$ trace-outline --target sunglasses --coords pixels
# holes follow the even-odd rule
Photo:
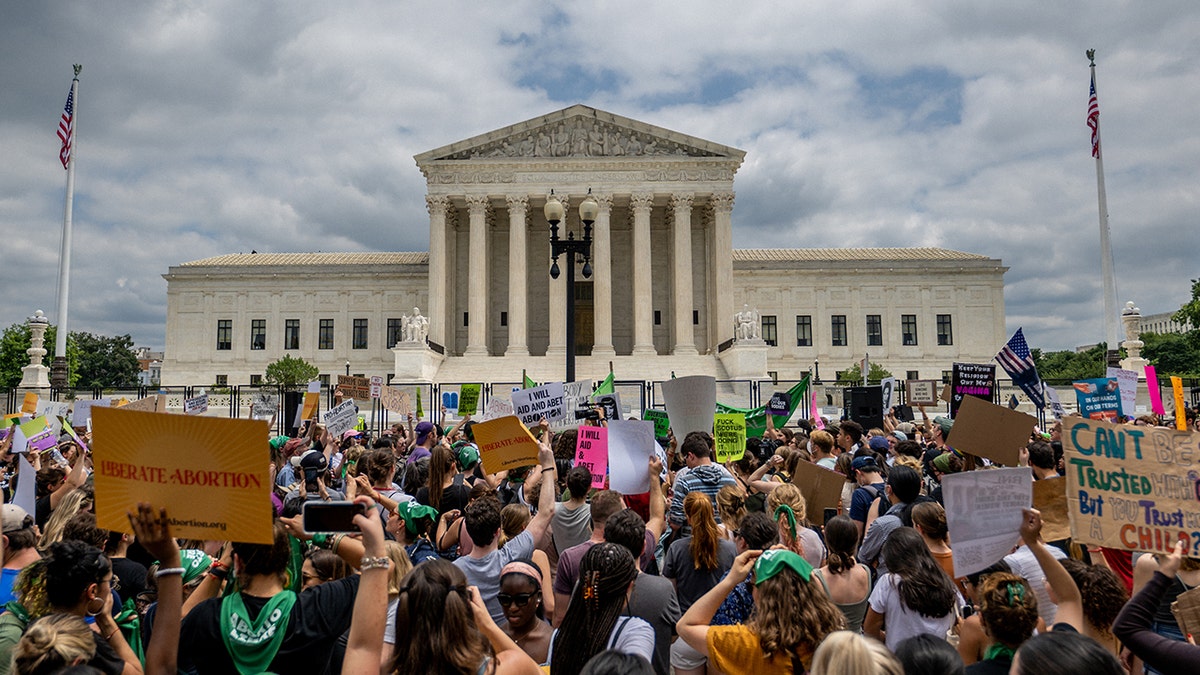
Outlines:
[[[507,606],[515,604],[518,607],[525,607],[536,594],[530,593],[525,593],[514,595],[501,593],[497,595],[497,599],[502,606]]]

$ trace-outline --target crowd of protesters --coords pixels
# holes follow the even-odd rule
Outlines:
[[[990,465],[954,449],[953,421],[921,412],[920,424],[887,415],[881,428],[865,429],[855,421],[805,420],[749,440],[744,458],[725,464],[716,462],[713,438],[701,431],[666,439],[644,468],[651,490],[638,496],[594,487],[588,467],[573,465],[575,431],[552,432],[545,420],[532,430],[540,443],[536,465],[486,474],[468,417],[450,429],[411,418],[373,439],[354,429],[335,439],[321,424],[306,424],[293,436],[270,437],[272,544],[176,540],[168,525],[173,504],[143,504],[129,515],[129,533],[97,527],[89,450],[68,439],[48,453],[29,453],[35,476],[8,476],[3,509],[3,567],[0,579],[0,673],[533,673],[576,674],[701,673],[926,674],[957,673],[1188,673],[1200,670],[1200,650],[1181,632],[1169,607],[1176,597],[1200,583],[1200,559],[1184,557],[1181,544],[1171,555],[1134,554],[1043,539],[1040,512],[1023,511],[1020,546],[986,570],[956,579],[940,484],[945,475]],[[794,479],[803,461],[843,475],[845,485],[838,509],[814,515]],[[1035,432],[1020,456],[1038,481],[1062,473],[1061,424]],[[342,500],[360,503],[355,532],[306,532],[302,515],[306,504]],[[10,502],[17,483],[36,479],[34,514]],[[15,465],[5,441],[0,462]]]

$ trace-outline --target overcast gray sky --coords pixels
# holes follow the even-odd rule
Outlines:
[[[56,129],[75,63],[82,63],[69,329],[132,335],[138,345],[163,346],[168,266],[230,252],[427,250],[429,223],[414,154],[578,103],[743,149],[748,154],[736,181],[735,247],[940,246],[1001,258],[1005,264],[1008,331],[1023,325],[1030,346],[1055,350],[1103,340],[1095,167],[1085,122],[1089,72],[1084,50],[1095,47],[1107,188],[1120,303],[1132,299],[1147,313],[1178,309],[1196,276],[1200,81],[1200,4],[1190,0],[1143,2],[631,2],[291,2],[198,1],[10,2],[0,14],[0,226],[5,246],[0,325],[10,325],[40,308],[54,316],[65,181]]]

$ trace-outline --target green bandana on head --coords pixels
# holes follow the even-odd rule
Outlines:
[[[803,557],[791,551],[779,549],[772,549],[763,552],[754,565],[755,582],[756,586],[773,577],[785,568],[790,568],[807,582],[811,580],[813,568]]]
[[[406,528],[411,534],[418,534],[418,529],[416,524],[416,520],[426,516],[436,521],[439,515],[439,511],[431,506],[423,505],[413,501],[405,501],[397,504],[396,509],[397,515],[404,520]]]
[[[781,512],[785,515],[788,522],[789,530],[791,535],[792,541],[797,541],[797,532],[796,519],[794,511],[788,504],[781,504],[774,510],[773,517],[777,520],[779,517]]]
[[[194,549],[184,549],[180,551],[181,561],[181,566],[184,570],[182,577],[182,583],[185,585],[195,580],[205,573],[212,564],[213,561],[211,557],[202,551]],[[161,565],[159,561],[155,561],[155,564]]]

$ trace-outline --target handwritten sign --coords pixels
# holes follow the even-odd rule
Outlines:
[[[514,413],[526,427],[535,425],[544,417],[548,419],[558,419],[562,417],[563,404],[563,384],[558,382],[552,382],[537,387],[512,392],[512,400]]]
[[[184,410],[186,415],[199,415],[208,411],[208,394],[206,393],[201,395],[184,401]]]
[[[1122,414],[1121,397],[1118,380],[1114,378],[1092,378],[1073,382],[1080,415],[1090,419],[1102,419],[1116,421]]]
[[[486,407],[483,416],[484,421],[513,415],[513,407],[511,401],[500,398],[490,398]]]
[[[1136,408],[1136,400],[1138,381],[1138,374],[1134,371],[1119,368],[1107,367],[1106,372],[1106,378],[1115,378],[1118,382],[1122,410],[1125,415],[1131,416]]]
[[[337,388],[341,390],[345,396],[352,399],[365,400],[370,399],[370,379],[365,377],[337,375]]]
[[[322,420],[331,435],[335,440],[340,441],[343,434],[347,431],[354,429],[358,421],[357,410],[353,399],[348,399],[328,410],[324,415]]]
[[[953,363],[951,390],[951,418],[955,418],[965,396],[973,396],[987,401],[991,401],[994,389],[995,379],[995,364]]]
[[[582,426],[578,427],[575,458],[575,466],[586,466],[591,473],[592,481],[590,486],[594,489],[604,489],[607,477],[608,463],[608,431],[604,427]]]
[[[1027,445],[1032,431],[1037,423],[1037,419],[1029,415],[968,396],[963,402],[953,428],[952,446],[962,452],[987,458],[1007,466],[1017,466],[1021,449]]]
[[[390,412],[403,416],[407,416],[411,410],[411,396],[397,387],[391,386],[386,386],[381,389],[380,398],[381,405]]]
[[[266,391],[260,391],[255,393],[251,403],[250,418],[265,420],[271,423],[275,418],[279,404],[279,397],[277,393]]]
[[[92,408],[97,407],[108,407],[112,404],[110,399],[98,399],[92,400],[82,399],[78,399],[74,401],[72,417],[72,425],[76,427],[85,427],[90,419]]]
[[[166,412],[166,407],[165,396],[160,394],[155,394],[128,403],[120,408],[124,410],[134,410],[148,412]]]
[[[474,415],[477,413],[482,384],[463,384],[460,389],[460,393],[458,405],[458,412],[459,416]]]
[[[650,421],[654,423],[654,433],[656,438],[667,438],[670,431],[670,420],[668,414],[663,411],[652,409],[646,409],[643,413],[643,420]]]
[[[480,450],[481,460],[485,472],[489,474],[525,466],[537,465],[540,446],[517,416],[513,415],[475,424],[471,429]]]
[[[1032,472],[1027,466],[983,471],[974,471],[945,475],[942,480],[943,494],[950,536],[953,543],[954,576],[961,577],[986,568],[1008,554],[1019,540],[1023,508],[1028,508],[1032,502]]]
[[[563,384],[563,401],[560,413],[556,417],[548,418],[552,429],[559,430],[578,427],[580,421],[576,417],[576,411],[589,406],[591,402],[591,393],[593,389],[593,384],[591,380],[583,380]]]
[[[268,427],[264,421],[210,417],[194,417],[100,408],[94,410],[95,511],[99,527],[124,532],[130,532],[126,511],[135,511],[139,500],[167,508],[173,536],[209,540],[210,539],[270,544],[273,540],[272,517],[270,502]]]
[[[1077,541],[1124,550],[1159,552],[1170,552],[1178,539],[1185,540],[1185,556],[1200,557],[1200,511],[1196,507],[1199,490],[1195,474],[1197,461],[1200,457],[1200,434],[1158,427],[1115,425],[1101,421],[1070,417],[1064,422],[1063,442],[1072,537]]]
[[[652,422],[639,420],[614,420],[609,422],[607,427],[609,487],[623,494],[641,494],[650,491],[650,484],[647,465],[649,458],[659,446],[654,439],[654,426]]]
[[[733,413],[731,414],[715,414],[714,419],[714,437],[717,463],[740,460],[744,456],[746,443],[746,423],[744,414]]]
[[[670,418],[672,431],[680,441],[691,431],[700,431],[711,434],[713,429],[714,415],[716,407],[716,391],[715,378],[708,376],[688,376],[664,381],[661,385],[667,412]]]

